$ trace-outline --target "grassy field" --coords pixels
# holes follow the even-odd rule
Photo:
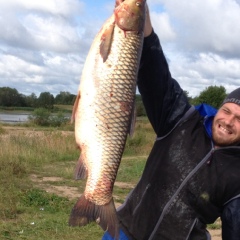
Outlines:
[[[98,225],[93,223],[81,228],[73,228],[68,226],[68,219],[72,208],[80,194],[84,191],[85,181],[77,181],[73,180],[73,173],[76,162],[79,156],[79,152],[76,147],[74,136],[73,127],[65,127],[64,129],[44,128],[38,128],[18,126],[4,126],[0,125],[0,235],[0,239],[13,239],[40,240],[44,239],[55,240],[77,239],[84,240],[94,240],[101,239],[103,232]],[[128,139],[122,161],[119,170],[113,194],[116,205],[120,205],[137,182],[142,173],[146,159],[152,147],[155,137],[151,127],[145,117],[137,121],[133,138]],[[214,228],[219,228],[220,223],[218,222],[209,227]],[[73,129],[69,131],[67,129]]]
[[[79,196],[83,192],[85,185],[85,181],[77,181],[73,180],[73,173],[76,162],[79,156],[79,152],[76,147],[73,131],[66,131],[47,128],[39,128],[15,126],[0,126],[0,235],[0,239],[25,239],[38,240],[47,239],[51,240],[70,239],[90,240],[101,239],[103,232],[98,225],[94,223],[82,228],[73,228],[68,226],[68,220],[71,209]],[[120,205],[123,202],[125,197],[136,183],[141,175],[145,164],[146,156],[149,153],[155,137],[150,125],[145,118],[137,121],[134,137],[128,140],[115,185],[113,194],[116,205]]]

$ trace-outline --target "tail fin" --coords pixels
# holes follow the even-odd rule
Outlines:
[[[111,236],[115,239],[117,240],[119,237],[119,229],[117,216],[116,211],[114,204],[113,199],[108,203],[104,205],[96,205],[88,200],[86,199],[84,195],[82,195],[77,202],[73,208],[70,216],[69,223],[70,226],[82,226],[86,225],[92,221],[96,221],[102,228],[104,231],[108,231]]]

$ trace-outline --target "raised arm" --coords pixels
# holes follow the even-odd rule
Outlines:
[[[158,137],[163,136],[168,133],[181,118],[190,107],[190,105],[180,86],[171,76],[167,62],[161,47],[160,42],[152,27],[149,13],[146,16],[144,44],[138,78],[138,89],[142,96],[143,102],[149,119]]]

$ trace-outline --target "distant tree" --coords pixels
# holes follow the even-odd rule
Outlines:
[[[15,106],[17,107],[22,106],[26,106],[25,99],[24,100],[24,95],[19,93],[15,88],[5,87],[1,87],[0,90],[0,106],[12,107]]]
[[[27,105],[26,100],[26,96],[25,95],[20,93],[19,95],[18,104],[17,106],[22,107],[26,107]]]
[[[62,125],[65,125],[69,120],[63,113],[59,112],[56,114],[52,114],[50,113],[52,112],[45,108],[36,108],[33,112],[29,117],[29,120],[33,123],[40,126],[47,126],[58,127]]]
[[[210,105],[218,109],[226,96],[226,89],[222,86],[211,86],[209,87],[208,87],[199,94],[199,96],[193,99],[192,102],[193,105],[197,105],[203,103],[209,104]]]
[[[71,105],[75,102],[74,101],[75,97],[77,96],[68,92],[62,91],[60,93],[56,95],[55,100],[54,99],[55,104]]]
[[[41,126],[49,126],[49,120],[51,115],[50,111],[45,108],[39,108],[35,109],[33,113],[29,116],[29,120],[35,124]]]
[[[190,101],[192,101],[192,97],[190,95],[189,97],[189,92],[185,90],[183,90],[184,95],[187,97],[188,101],[192,102]]]
[[[30,95],[25,97],[25,99],[27,107],[33,107],[33,108],[37,107],[38,98],[37,97],[35,93],[33,93]]]
[[[48,92],[42,92],[39,96],[38,101],[37,99],[37,104],[39,108],[52,109],[53,109],[54,105],[54,96]]]

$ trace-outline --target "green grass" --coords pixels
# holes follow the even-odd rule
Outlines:
[[[72,112],[73,105],[64,105],[56,104],[55,103],[54,108],[64,111],[68,112]]]
[[[0,238],[3,239],[34,239],[39,240],[46,239],[55,240],[78,239],[82,240],[91,239],[100,239],[103,234],[101,229],[95,224],[90,224],[85,227],[77,228],[68,227],[67,219],[69,214],[62,212],[56,212],[53,214],[45,210],[35,209],[34,211],[22,214],[20,220],[16,221],[5,222],[1,223]]]
[[[97,224],[93,223],[81,228],[68,227],[68,219],[72,208],[75,203],[77,198],[72,200],[50,192],[46,192],[43,187],[49,185],[57,187],[61,186],[74,187],[78,189],[79,195],[84,191],[85,185],[85,180],[81,181],[77,181],[73,180],[73,174],[75,165],[79,156],[79,151],[76,146],[74,135],[74,131],[64,131],[64,129],[16,126],[12,127],[0,125],[0,217],[0,239],[21,239],[38,240],[47,239],[51,240],[58,239],[80,239],[84,240],[89,239],[100,239],[103,234],[102,230]],[[150,145],[146,144],[149,138],[155,139],[153,133],[145,136],[138,132],[149,126],[147,122],[139,121],[138,120],[135,133],[133,137],[128,139],[123,159],[121,163],[118,176],[116,181],[126,183],[136,184],[142,172],[146,158],[141,156],[150,151]],[[115,186],[113,194],[115,202],[119,204],[123,202],[126,196],[131,189],[131,185],[123,187]],[[33,173],[38,180],[48,177],[58,177],[58,181],[46,181],[40,184],[31,180]]]
[[[136,184],[140,177],[141,177],[146,161],[147,156],[143,157],[139,156],[139,157],[134,156],[136,157],[123,157],[118,172],[117,179],[115,180],[122,182],[129,182],[135,184]]]
[[[94,240],[100,239],[103,234],[102,230],[97,224],[93,223],[81,228],[68,227],[68,219],[72,208],[75,203],[78,196],[74,199],[58,194],[47,191],[44,187],[51,185],[56,188],[62,186],[73,187],[78,189],[79,195],[84,191],[85,185],[85,180],[79,181],[73,180],[74,167],[79,156],[79,151],[76,147],[74,135],[74,131],[65,131],[52,128],[14,127],[11,128],[0,125],[0,231],[0,239],[11,239],[40,240],[44,239],[53,240],[67,239]],[[134,136],[128,139],[117,177],[113,193],[115,203],[121,204],[141,176],[147,157],[151,149],[155,136],[146,118],[142,118],[137,121]],[[57,177],[56,181],[47,180],[40,183],[37,181],[47,177]],[[36,181],[32,181],[31,175],[36,176]]]
[[[0,135],[4,133],[5,133],[5,129],[4,129],[2,124],[0,122]]]
[[[213,224],[209,224],[208,227],[208,229],[221,229],[221,221],[219,217]]]
[[[21,113],[28,113],[34,110],[34,108],[30,107],[6,107],[0,106],[0,112],[9,113],[14,113],[12,112]]]

